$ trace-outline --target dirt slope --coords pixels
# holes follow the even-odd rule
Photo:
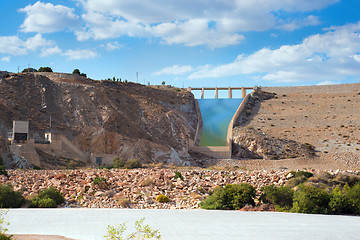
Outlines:
[[[360,84],[346,84],[342,85],[291,87],[265,88],[261,90],[272,93],[276,93],[276,97],[262,101],[256,101],[251,108],[251,113],[239,122],[240,127],[234,129],[235,138],[240,138],[240,132],[252,131],[254,136],[262,135],[263,137],[258,139],[257,144],[261,146],[270,148],[282,141],[287,143],[292,142],[298,147],[289,148],[290,154],[279,154],[278,160],[269,161],[259,160],[264,167],[270,166],[298,168],[304,168],[311,167],[331,169],[329,168],[356,169],[360,169],[360,114],[359,110],[360,106]],[[297,148],[304,144],[309,147],[313,146],[315,150],[315,156],[307,156],[305,151]],[[242,141],[242,145],[247,146],[247,150],[251,149],[250,144],[245,144],[249,139]],[[260,156],[265,159],[269,159],[271,155],[266,156]],[[261,140],[265,138],[268,140],[261,144]],[[296,158],[290,160],[290,155]],[[282,145],[276,149],[282,148],[285,144]],[[245,161],[244,164],[252,164]]]
[[[12,120],[30,120],[30,136],[41,140],[45,131],[50,129],[50,117],[51,119],[51,129],[64,135],[85,152],[98,153],[114,153],[126,158],[136,157],[145,162],[174,162],[181,163],[189,157],[187,153],[187,141],[195,135],[197,120],[193,95],[187,92],[174,89],[157,88],[145,86],[139,84],[104,81],[96,81],[75,75],[59,73],[9,74],[3,72],[0,76],[0,135],[7,137],[7,132],[12,126]]]

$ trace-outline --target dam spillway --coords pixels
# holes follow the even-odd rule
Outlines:
[[[200,146],[227,146],[227,138],[228,128],[229,124],[240,104],[244,98],[233,98],[229,99],[221,98],[215,99],[197,99],[199,105],[203,123],[202,136],[201,134]]]

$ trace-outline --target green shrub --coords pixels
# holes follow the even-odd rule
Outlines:
[[[162,203],[166,203],[170,201],[169,197],[165,195],[161,194],[157,196],[156,201]]]
[[[313,176],[313,173],[304,171],[291,171],[290,173],[294,176],[291,178],[298,178],[304,176],[305,178],[309,178]]]
[[[92,184],[97,187],[103,189],[108,187],[106,178],[102,177],[98,177],[98,176],[94,178]]]
[[[54,187],[50,187],[47,189],[41,190],[38,196],[40,199],[44,199],[48,198],[53,199],[56,203],[57,204],[61,204],[65,202],[65,200],[61,193],[55,188]]]
[[[53,72],[52,68],[50,67],[40,67],[38,71],[39,72]]]
[[[124,167],[126,162],[123,158],[115,157],[113,160],[113,162],[112,167],[115,168],[122,168]]]
[[[26,68],[22,70],[22,73],[33,72],[37,72],[37,70],[33,68]]]
[[[141,168],[142,168],[142,165],[139,159],[131,159],[129,160],[125,163],[124,167],[128,169]]]
[[[5,166],[1,165],[0,166],[0,175],[4,175],[4,176],[8,177],[8,172],[6,170]]]
[[[302,213],[321,214],[326,214],[329,212],[328,205],[330,201],[330,196],[325,190],[309,185],[300,184],[298,187],[298,191],[295,192],[293,205],[292,212]]]
[[[4,234],[1,233],[0,236],[0,240],[12,240],[13,239],[12,236],[8,236]]]
[[[277,187],[273,185],[269,185],[269,186],[264,187],[261,189],[263,193],[261,197],[261,198],[264,203],[269,202],[275,205],[275,207],[278,211],[282,211],[289,210],[291,209],[293,205],[293,201],[294,191],[290,187],[282,186]]]
[[[33,199],[32,200],[29,204],[29,208],[53,208],[57,207],[58,204],[61,204],[65,202],[65,200],[61,193],[55,188],[54,187],[50,187],[47,189],[41,190],[38,196]]]
[[[17,191],[14,191],[11,185],[1,185],[0,183],[0,207],[3,208],[18,208],[22,206],[25,202],[25,198],[23,197],[21,192]]]
[[[357,184],[351,188],[349,186],[345,186],[343,190],[348,199],[350,205],[351,211],[351,213],[356,215],[360,215],[360,183]]]
[[[356,184],[359,183],[359,179],[358,176],[350,174],[338,174],[333,180],[334,183],[342,187],[346,185],[347,184],[351,187],[352,187]]]
[[[57,204],[55,200],[50,198],[42,198],[36,197],[30,202],[29,207],[30,208],[56,208],[57,206]]]
[[[143,226],[143,221],[144,223],[145,217],[140,220],[135,222],[135,231],[126,236],[124,236],[124,234],[127,228],[125,223],[120,224],[116,226],[114,226],[108,225],[107,230],[107,234],[103,237],[107,240],[112,240],[133,239],[161,239],[161,236],[159,230],[154,230],[148,225]]]
[[[219,186],[215,188],[213,193],[205,199],[205,201],[200,203],[200,207],[206,209],[232,210],[236,210],[240,209],[246,205],[255,205],[254,199],[256,194],[255,188],[250,185],[246,183],[239,184],[229,184],[224,187],[219,187]]]
[[[173,177],[176,179],[181,178],[179,179],[184,180],[183,176],[182,176],[181,172],[177,171],[176,169],[174,172],[175,176]]]
[[[332,214],[351,214],[352,212],[351,205],[347,196],[343,193],[339,187],[336,187],[332,192],[331,196],[330,197],[329,208]]]
[[[12,235],[9,236],[5,235],[8,231],[8,228],[6,226],[10,225],[10,223],[6,221],[5,222],[4,215],[9,211],[5,210],[0,210],[0,240],[13,240]]]

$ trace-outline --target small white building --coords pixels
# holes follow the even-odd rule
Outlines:
[[[16,142],[25,141],[29,140],[29,121],[13,121],[13,127],[12,138],[12,142]]]

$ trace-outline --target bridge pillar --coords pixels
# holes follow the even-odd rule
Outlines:
[[[241,88],[242,92],[242,98],[245,98],[246,96],[246,89],[243,87]]]
[[[228,91],[228,98],[231,99],[232,97],[232,90],[229,86]]]
[[[202,87],[201,92],[201,99],[204,99],[204,87]]]
[[[215,99],[219,98],[218,97],[218,88],[216,86],[215,91]]]

